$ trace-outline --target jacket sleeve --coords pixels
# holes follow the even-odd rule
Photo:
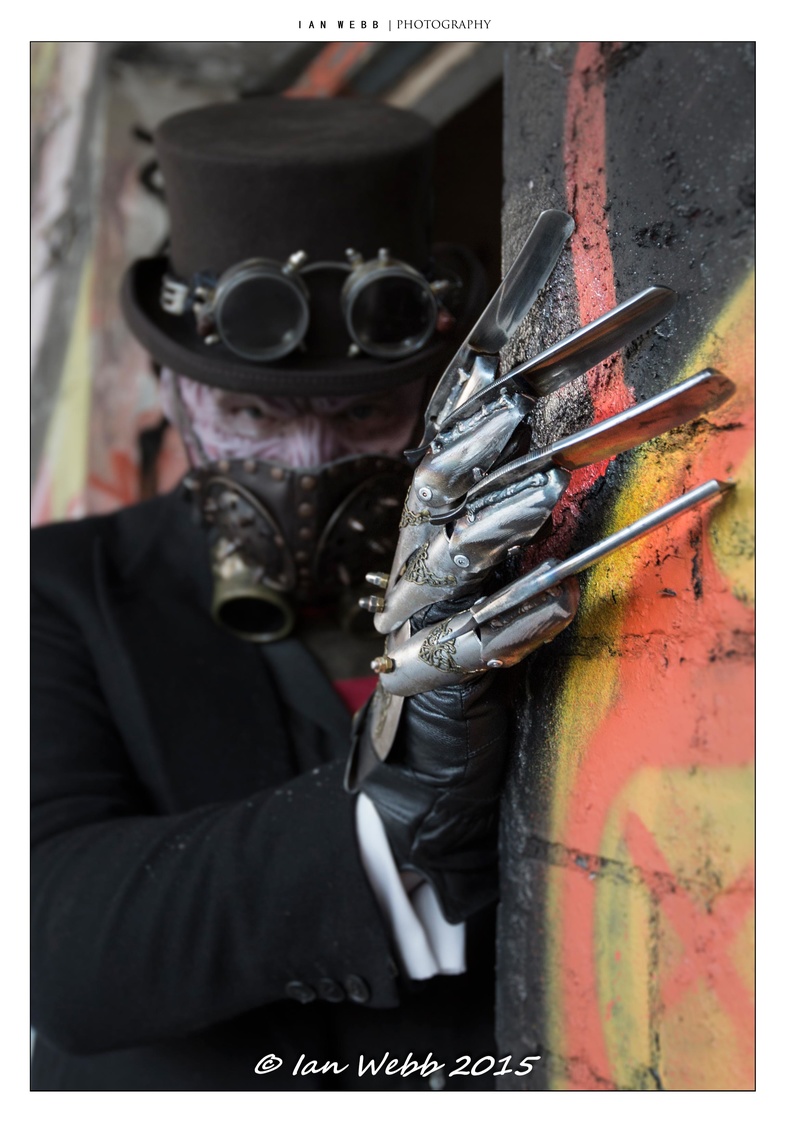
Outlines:
[[[284,786],[254,794],[239,802],[207,805],[178,815],[154,815],[152,801],[136,775],[102,694],[89,650],[76,626],[47,603],[34,598],[32,656],[32,1019],[35,1028],[61,1048],[81,1055],[187,1034],[276,1000],[296,997],[298,983],[312,990],[326,977],[342,984],[357,977],[367,988],[370,1008],[397,1004],[396,968],[381,913],[360,862],[352,799],[341,786],[343,767],[337,762],[305,773]]]

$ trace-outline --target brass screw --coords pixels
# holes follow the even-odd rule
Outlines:
[[[392,658],[386,655],[382,655],[372,660],[370,665],[372,670],[378,674],[390,673],[396,669],[396,661]]]
[[[383,612],[386,603],[382,597],[375,595],[371,595],[366,597],[360,597],[358,603],[360,608],[370,613],[374,613]]]
[[[388,587],[389,574],[384,572],[368,572],[365,578],[368,583],[384,590]]]

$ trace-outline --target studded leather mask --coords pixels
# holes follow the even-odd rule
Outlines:
[[[327,605],[339,601],[345,620],[358,617],[358,597],[370,591],[364,581],[367,570],[389,569],[411,471],[404,460],[385,456],[365,455],[339,459],[315,468],[292,469],[278,464],[253,460],[222,460],[194,468],[183,480],[209,533],[214,592],[211,611],[216,621],[244,639],[266,642],[288,636],[295,622],[297,604]]]
[[[337,603],[340,621],[347,630],[373,630],[370,617],[359,607],[359,597],[370,594],[365,579],[366,570],[386,570],[391,563],[403,504],[412,473],[405,460],[391,455],[341,451],[342,443],[319,418],[303,443],[292,438],[304,436],[306,424],[286,429],[290,444],[271,426],[254,437],[239,435],[218,404],[214,391],[164,369],[161,378],[164,412],[181,433],[192,468],[183,480],[199,519],[207,529],[214,585],[211,612],[216,621],[244,639],[265,642],[286,637],[294,626],[298,604],[329,608]],[[310,465],[291,464],[300,459]]]

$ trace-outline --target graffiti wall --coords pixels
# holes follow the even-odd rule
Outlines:
[[[662,390],[711,365],[737,382],[737,395],[720,409],[615,459],[575,472],[554,525],[560,553],[582,548],[709,478],[732,478],[737,488],[710,506],[681,517],[583,574],[581,610],[573,626],[525,671],[514,769],[504,814],[500,963],[500,1042],[505,1051],[541,1055],[535,1079],[511,1085],[553,1089],[748,1089],[754,1087],[753,1008],[753,800],[754,778],[753,543],[754,247],[753,48],[748,44],[515,44],[507,66],[505,249],[510,258],[542,207],[563,207],[576,219],[570,250],[511,361],[550,343],[652,283],[670,286],[679,293],[676,308],[657,329],[538,407],[537,428],[544,443]]]

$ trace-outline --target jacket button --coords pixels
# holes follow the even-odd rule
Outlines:
[[[301,981],[289,981],[285,987],[285,993],[289,998],[304,1004],[312,1002],[316,999],[316,993],[312,987]]]
[[[365,981],[360,977],[356,975],[349,975],[345,978],[344,985],[348,999],[354,1003],[361,1004],[367,1003],[370,998],[370,991]]]
[[[322,978],[318,983],[319,996],[324,1000],[331,1003],[339,1003],[345,999],[345,992],[339,983],[332,979],[328,978]]]

